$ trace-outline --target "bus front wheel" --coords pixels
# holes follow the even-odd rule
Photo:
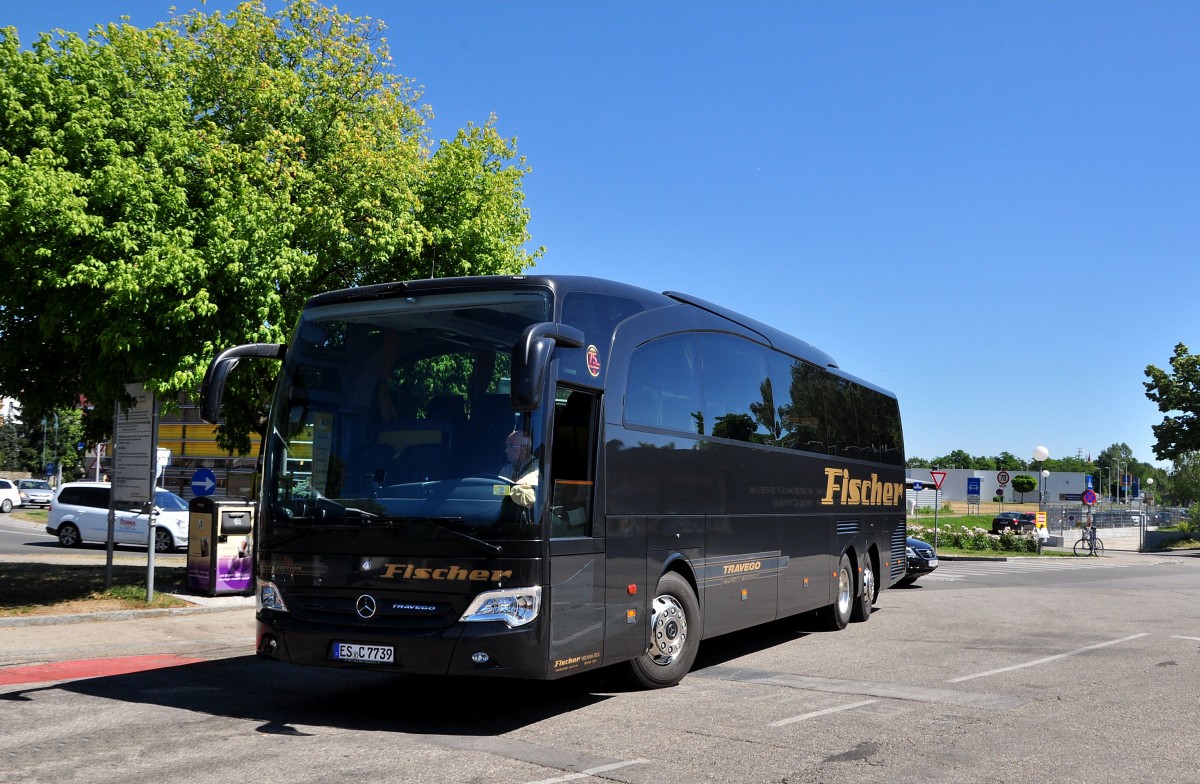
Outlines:
[[[675,685],[686,675],[695,660],[701,635],[701,618],[697,599],[688,582],[677,573],[668,572],[660,578],[651,607],[650,630],[650,647],[645,653],[629,662],[630,673],[636,682],[646,688],[661,688]]]

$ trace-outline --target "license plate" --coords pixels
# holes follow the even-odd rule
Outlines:
[[[340,661],[374,663],[394,663],[394,648],[390,646],[385,646],[351,643],[334,642],[332,652],[332,659]]]
[[[928,561],[928,563],[930,567],[934,567],[938,566],[938,560],[937,558],[933,558]]]

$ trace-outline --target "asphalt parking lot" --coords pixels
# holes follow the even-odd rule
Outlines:
[[[290,666],[255,659],[250,608],[35,627],[0,627],[4,673],[58,658],[63,666],[94,660],[118,669],[90,675],[73,671],[0,686],[0,709],[11,719],[1,747],[13,781],[56,781],[86,772],[89,781],[223,781],[234,775],[283,775],[290,780],[345,779],[498,782],[621,781],[628,782],[963,782],[1195,781],[1197,666],[1200,662],[1200,558],[1127,554],[1107,563],[1024,571],[1003,563],[975,564],[972,575],[942,569],[910,588],[884,591],[870,621],[837,633],[811,633],[793,619],[705,642],[693,673],[675,688],[652,692],[630,690],[610,673],[550,683],[442,680]]]

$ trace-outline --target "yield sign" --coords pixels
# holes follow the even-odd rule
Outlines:
[[[947,471],[930,471],[936,489],[940,490],[943,482],[947,475]]]

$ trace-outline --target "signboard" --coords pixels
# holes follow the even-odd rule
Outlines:
[[[968,503],[973,504],[979,504],[981,496],[981,478],[977,477],[969,477],[967,480],[967,487]]]
[[[193,473],[191,480],[191,491],[194,496],[199,497],[204,497],[212,495],[217,485],[215,474],[211,469],[205,468],[201,468]]]
[[[930,471],[936,489],[940,490],[942,484],[947,476],[947,472],[943,471]]]
[[[114,415],[114,456],[112,492],[116,507],[121,508],[139,507],[149,503],[153,500],[155,470],[157,466],[156,435],[157,406],[154,396],[139,383],[126,385],[126,391],[135,401],[130,408],[123,411],[118,403]]]
[[[922,482],[918,481],[913,481],[912,485],[912,489],[917,492],[921,491],[923,488]]]
[[[1086,506],[1094,505],[1097,501],[1097,496],[1094,490],[1088,489],[1082,495],[1082,501]]]
[[[1004,486],[1008,484],[1010,480],[1010,474],[1006,471],[1000,471],[997,475],[997,481],[999,485]]]

